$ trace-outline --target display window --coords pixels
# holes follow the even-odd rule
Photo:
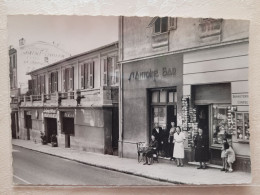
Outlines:
[[[237,112],[236,115],[236,136],[237,140],[242,141],[249,141],[250,136],[249,123],[249,113]]]
[[[223,138],[227,138],[228,128],[228,108],[231,106],[229,105],[213,104],[212,107],[212,127],[211,140],[211,144],[212,146],[221,147],[223,142]]]

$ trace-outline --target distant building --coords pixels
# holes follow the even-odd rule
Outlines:
[[[71,55],[67,52],[58,47],[58,45],[53,42],[54,43],[48,43],[41,41],[39,41],[31,43],[26,43],[26,40],[23,38],[19,40],[19,48],[17,48],[17,71],[18,73],[16,78],[17,80],[17,84],[21,91],[21,94],[24,94],[28,92],[28,81],[30,78],[27,74],[27,73],[39,68],[41,68],[48,65],[66,58],[70,56]]]
[[[118,140],[118,87],[120,79],[120,73],[117,61],[118,57],[118,43],[116,42],[84,53],[69,57],[41,68],[36,69],[28,73],[32,80],[30,86],[32,95],[22,97],[19,109],[19,114],[20,128],[19,135],[21,139],[33,140],[37,142],[41,142],[40,133],[41,131],[45,133],[49,142],[51,142],[51,137],[54,133],[58,138],[58,143],[60,147],[69,147],[78,149],[106,154],[117,154]]]
[[[18,98],[17,98],[20,94],[20,89],[18,88],[17,81],[17,50],[13,48],[10,48],[9,51],[9,69],[10,87],[10,92],[11,104],[10,102],[11,110],[11,124],[12,136],[13,138],[17,138],[18,132],[19,134],[18,115]]]

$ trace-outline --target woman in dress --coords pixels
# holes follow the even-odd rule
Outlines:
[[[176,132],[174,134],[174,146],[173,157],[176,158],[177,163],[177,167],[181,166],[182,168],[183,164],[183,160],[182,160],[184,157],[184,146],[185,136],[183,132],[181,132],[181,128],[179,126],[176,128]]]
[[[172,158],[169,160],[174,160],[173,156],[174,142],[173,144],[174,136],[175,131],[176,133],[175,123],[173,122],[171,122],[171,128],[169,132],[168,142],[169,144],[169,148],[168,146],[169,150],[169,156]]]
[[[201,129],[198,130],[198,135],[196,135],[194,139],[195,153],[195,161],[200,163],[199,167],[196,169],[206,169],[206,163],[209,159],[208,150],[208,144],[207,137],[203,134],[203,130]]]

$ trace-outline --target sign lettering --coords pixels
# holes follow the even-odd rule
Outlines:
[[[248,93],[243,93],[239,94],[232,94],[232,105],[249,105],[248,97]]]

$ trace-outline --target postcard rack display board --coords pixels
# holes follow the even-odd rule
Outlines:
[[[183,131],[187,131],[188,135],[188,147],[193,147],[193,139],[194,135],[198,132],[198,125],[197,121],[196,114],[197,113],[196,108],[192,108],[189,103],[189,98],[190,97],[186,96],[182,98],[182,115]]]

